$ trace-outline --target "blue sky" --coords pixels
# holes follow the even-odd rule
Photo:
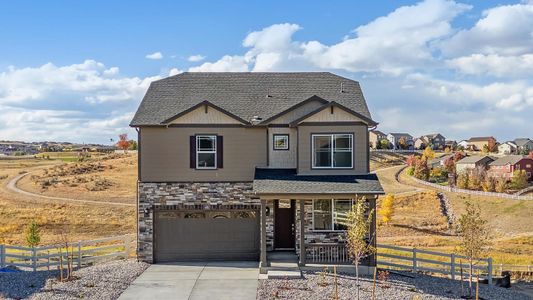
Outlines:
[[[80,142],[104,142],[122,132],[133,132],[127,126],[150,81],[185,71],[331,71],[360,81],[373,115],[383,131],[406,131],[416,135],[438,131],[451,138],[460,139],[475,135],[495,135],[500,141],[522,136],[532,137],[533,101],[533,3],[525,1],[461,1],[427,0],[423,1],[337,1],[333,3],[322,1],[160,1],[13,1],[0,3],[0,139],[35,140],[66,140]]]

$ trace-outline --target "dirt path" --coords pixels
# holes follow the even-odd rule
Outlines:
[[[122,203],[118,202],[110,202],[90,200],[78,199],[58,197],[47,196],[39,194],[29,192],[21,189],[16,186],[19,180],[35,171],[24,173],[19,175],[10,180],[6,185],[7,189],[17,193],[32,197],[44,199],[49,200],[70,202],[88,204],[101,205],[124,206],[128,207],[135,206],[135,204]]]

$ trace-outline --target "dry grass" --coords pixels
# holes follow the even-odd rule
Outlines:
[[[383,152],[370,152],[370,170],[372,171],[384,168],[403,164],[408,154],[401,153]]]
[[[4,187],[8,181],[23,171],[31,171],[43,167],[56,165],[62,161],[52,160],[27,159],[23,160],[0,160],[0,174],[8,177],[0,180],[0,243],[25,245],[23,230],[34,219],[42,227],[42,244],[48,244],[62,241],[64,235],[73,240],[82,240],[131,233],[135,231],[135,208],[104,206],[71,204],[61,201],[53,201],[34,198],[9,191]],[[84,198],[90,194],[87,190],[82,194],[73,195],[68,193],[62,194],[74,197]]]

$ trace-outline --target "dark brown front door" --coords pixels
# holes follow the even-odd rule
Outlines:
[[[274,214],[275,218],[275,243],[274,247],[277,249],[294,249],[295,245],[295,230],[294,226],[295,212],[295,205],[294,200],[276,200],[275,205],[275,210]]]

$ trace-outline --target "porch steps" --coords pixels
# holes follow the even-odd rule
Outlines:
[[[274,252],[269,254],[268,258],[269,260],[269,264],[267,274],[267,279],[297,279],[302,277],[302,274],[298,264],[298,260],[297,256],[293,253],[287,252]]]
[[[284,270],[268,270],[267,274],[267,278],[270,279],[297,279],[302,278],[302,274],[300,270],[298,269],[294,270],[288,269]]]

